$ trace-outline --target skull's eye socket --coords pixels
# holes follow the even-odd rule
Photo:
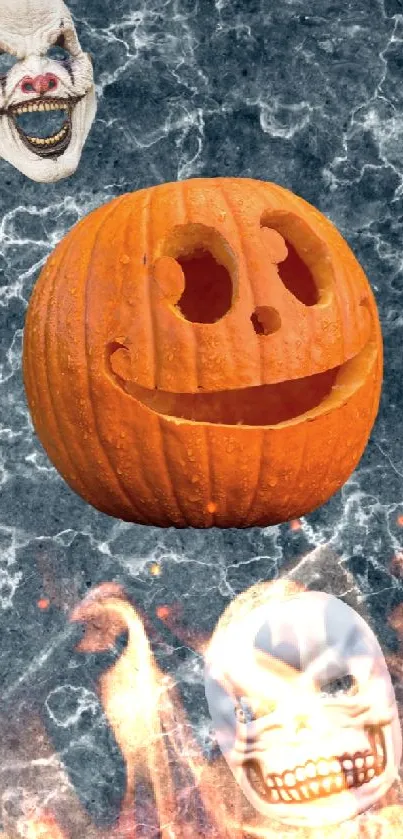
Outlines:
[[[243,697],[241,697],[236,705],[235,712],[238,722],[245,724],[249,723],[255,720],[273,713],[276,707],[276,702],[266,701],[254,704],[257,706],[252,708],[250,701]]]
[[[47,52],[47,58],[63,63],[67,62],[70,58],[70,53],[63,47],[57,44],[55,44],[49,48]]]
[[[235,708],[235,714],[238,721],[243,724],[246,724],[252,721],[255,717],[251,707],[247,700],[242,696],[238,701],[238,702]]]
[[[358,690],[357,680],[350,674],[345,674],[321,685],[320,688],[320,693],[325,696],[337,696],[341,694],[345,694],[354,695]]]
[[[4,51],[0,51],[0,75],[6,75],[18,60],[16,56]]]

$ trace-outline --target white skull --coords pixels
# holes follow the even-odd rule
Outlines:
[[[81,50],[70,12],[61,0],[0,0],[0,63],[0,156],[33,180],[41,182],[52,182],[71,175],[78,166],[85,141],[96,113],[96,101],[91,58]],[[44,120],[54,118],[61,118],[49,136],[44,136],[43,128],[36,133],[24,127],[24,120]]]
[[[216,629],[206,655],[205,689],[207,701],[221,750],[235,778],[249,801],[259,813],[290,825],[312,827],[342,822],[369,808],[383,796],[398,776],[402,747],[401,733],[394,691],[383,654],[375,636],[363,618],[336,597],[320,592],[304,592],[294,596],[275,599]]]

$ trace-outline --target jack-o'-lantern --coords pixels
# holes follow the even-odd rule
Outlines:
[[[34,290],[27,314],[24,345],[24,379],[35,428],[49,457],[70,486],[97,509],[125,520],[159,526],[228,527],[263,526],[298,517],[318,507],[343,485],[362,455],[377,412],[382,378],[382,340],[375,301],[365,274],[341,235],[318,210],[282,187],[250,179],[217,178],[163,184],[120,197],[90,213],[65,236],[47,262]]]

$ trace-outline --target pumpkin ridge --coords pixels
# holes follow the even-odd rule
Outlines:
[[[274,193],[278,195],[278,203],[277,208],[281,211],[282,206],[282,202],[284,199],[282,192],[283,188],[281,188],[277,185],[271,183],[267,185],[271,188],[270,189],[274,188]],[[264,202],[267,206],[268,199],[267,194],[266,184],[262,181],[258,181],[258,190],[260,194],[264,196]],[[286,190],[292,198],[298,197],[291,193],[290,191]],[[310,350],[314,342],[309,342],[308,351]],[[283,352],[283,359],[287,360],[287,355]],[[287,289],[287,290],[288,295],[293,293]],[[280,278],[281,279],[280,271],[278,271]],[[312,357],[312,353],[310,353],[311,359]]]
[[[207,498],[207,505],[215,498],[213,461],[211,444],[207,426],[202,426],[199,432],[203,439],[205,454],[205,461],[207,468],[207,474],[203,475],[205,479],[204,484],[206,488]],[[192,330],[194,353],[197,381],[200,381],[200,362],[196,336],[194,326]],[[185,217],[186,219],[187,195],[187,191],[189,191],[185,180],[182,187],[182,197],[185,210]],[[210,512],[211,527],[215,525],[216,518],[214,512]]]
[[[343,351],[343,357],[346,358],[345,352],[346,340],[347,336],[356,330],[356,320],[354,326],[349,324],[349,320],[344,317],[345,300],[349,298],[349,294],[343,294],[346,290],[344,284],[337,283],[334,292],[334,298],[336,302],[339,315],[339,322],[341,327],[340,332],[340,338]],[[335,225],[323,212],[322,216],[319,220],[324,228],[326,222],[331,226],[333,236],[335,233],[338,240],[340,238],[342,246],[348,245]],[[309,209],[312,215],[312,208],[303,197],[290,192],[291,202],[295,207],[297,213],[302,202],[304,207]],[[345,270],[345,266],[343,266],[343,276],[347,278],[346,276],[349,272]],[[350,290],[352,287],[349,276],[347,284]],[[317,232],[318,238],[323,238]],[[332,244],[329,245],[332,249]]]
[[[248,504],[244,513],[244,521],[249,522],[251,512],[258,498],[260,485],[263,472],[265,431],[264,429],[260,429],[259,436],[259,449],[258,462],[256,465],[256,475],[254,483],[254,487]],[[236,215],[233,211],[231,202],[229,201],[227,193],[221,180],[220,190],[230,211],[233,222],[238,231],[238,235],[239,245],[243,255],[244,261],[246,262],[245,256]],[[263,358],[262,351],[260,351],[260,384],[263,380],[262,369]],[[256,306],[256,297],[253,285],[249,282],[254,303],[254,309]],[[266,190],[262,189],[264,193],[264,202],[267,203],[267,197]],[[264,188],[264,184],[259,181],[257,182]],[[256,456],[253,461],[256,463]],[[256,427],[255,431],[259,430]]]
[[[33,391],[34,395],[34,402],[38,402],[38,390],[36,377],[33,374],[33,366],[31,362],[33,356],[28,347],[30,340],[30,324],[35,322],[35,312],[39,311],[38,300],[40,297],[40,290],[42,293],[42,288],[35,287],[31,295],[25,319],[23,335],[23,377],[25,387]]]
[[[150,210],[152,191],[142,190],[146,195],[146,200],[144,206],[144,211],[140,214],[141,224],[140,222],[139,236],[145,244],[145,252],[148,258],[148,263],[150,260],[150,252],[148,248],[148,230],[150,223]],[[155,334],[153,326],[152,307],[151,302],[150,285],[147,276],[145,279],[145,287],[147,290],[147,296],[148,304],[147,309],[150,328],[149,332],[151,337],[150,345],[151,344],[153,376],[154,388],[156,385],[157,376],[155,340]],[[147,479],[147,471],[144,467],[143,449],[139,445],[143,480],[149,491],[152,499],[155,506],[158,507],[159,503],[159,499],[155,491],[155,486],[152,481]],[[131,201],[134,205],[128,219],[132,219],[132,215],[138,212],[135,201]],[[170,513],[166,513],[167,521],[170,521]],[[126,235],[129,228],[129,220],[128,221]],[[134,195],[131,195],[132,200]]]
[[[130,253],[130,245],[128,239],[132,226],[133,217],[137,217],[138,211],[135,200],[133,202],[133,194],[128,193],[130,208],[126,220],[123,240],[124,246],[124,254]],[[154,506],[158,506],[158,502],[152,482],[147,479],[147,471],[144,467],[143,451],[141,447],[138,447],[140,453],[141,469],[143,481]],[[153,524],[152,516],[147,511],[147,503],[136,505],[147,524]],[[146,240],[147,212],[141,218],[141,225],[138,236]],[[124,289],[125,279],[124,272],[120,272],[120,298],[121,304],[124,298]],[[145,205],[147,208],[149,200],[149,196],[147,193]],[[146,190],[141,190],[137,195],[140,201],[140,192],[145,194]],[[117,321],[121,322],[120,316]]]
[[[371,405],[371,411],[372,423],[371,427],[372,429],[376,420],[382,393],[378,392],[376,388],[374,388],[373,393],[373,399]],[[379,370],[379,374],[382,381],[383,369],[383,349],[382,336],[380,336],[380,341],[378,338],[378,347],[377,366]]]
[[[342,357],[347,360],[345,347],[346,343],[345,337],[349,332],[354,330],[355,326],[352,330],[347,329],[343,306],[344,300],[344,295],[340,300],[340,294],[339,285],[337,285],[334,291],[334,298],[336,302],[339,317],[340,331],[340,340],[342,348]],[[297,216],[301,203],[312,213],[312,208],[305,199],[286,189],[289,195],[291,207],[295,208],[290,210]],[[331,221],[323,213],[322,215],[324,220],[330,224],[332,228],[336,231],[337,235],[340,235]],[[313,231],[320,241],[324,237],[313,228]],[[280,192],[280,186],[273,184],[276,192]],[[309,342],[309,348],[313,348],[315,341]],[[264,190],[265,184],[259,181]],[[347,273],[343,270],[343,276]],[[327,241],[325,246],[329,247]],[[352,288],[350,282],[348,287]],[[341,289],[344,289],[343,284]]]
[[[268,191],[265,186],[269,187],[271,192],[274,187],[274,193],[278,195],[278,210],[281,210],[282,204],[284,198],[282,194],[282,188],[277,185],[270,182],[266,186],[265,182],[259,180],[257,183],[257,190],[263,198],[263,202],[266,206],[271,197],[267,195]],[[285,352],[285,345],[283,345],[283,349],[282,356],[283,362],[287,362],[289,354]],[[280,273],[277,268],[278,275],[281,281]],[[287,290],[287,294],[292,294]],[[292,193],[289,194],[293,195]]]
[[[305,463],[305,455],[308,439],[308,435],[310,432],[310,426],[309,422],[305,422],[303,428],[303,441],[298,440],[300,447],[300,455],[298,467],[295,469],[294,460],[296,452],[294,451],[289,452],[288,458],[292,460],[293,470],[294,476],[292,484],[293,488],[297,485],[303,468]],[[286,502],[289,503],[290,499],[290,489],[287,496],[285,496]],[[283,503],[285,507],[285,502],[283,497]],[[291,486],[291,482],[289,482],[290,488]]]
[[[239,249],[241,253],[244,265],[245,263],[245,255],[240,234],[239,227],[237,223],[236,217],[232,211],[231,205],[222,182],[226,179],[220,179],[220,183],[218,187],[219,194],[221,195],[224,205],[228,210],[237,236]],[[231,351],[230,356],[233,361],[233,355],[232,351],[233,345],[233,338],[231,332],[228,341],[229,347]],[[249,285],[254,303],[254,307],[255,309],[256,299],[252,284],[249,283]],[[226,332],[228,336],[229,325],[226,325]],[[239,263],[238,265],[238,285],[239,283]],[[233,368],[236,366],[233,362]],[[261,365],[261,358],[260,360],[260,367]]]
[[[150,348],[152,355],[152,367],[153,373],[152,377],[153,387],[158,387],[157,359],[158,355],[156,344],[157,337],[155,331],[151,291],[149,276],[146,277],[147,300],[147,317],[150,329]],[[152,198],[155,191],[152,187],[147,194],[144,210],[142,214],[142,229],[145,245],[145,251],[147,255],[147,262],[150,263],[152,256],[150,245],[150,238],[149,229],[151,225],[151,208]]]
[[[172,501],[168,501],[168,518],[172,515],[169,510],[170,502],[176,507],[179,518],[185,526],[186,524],[186,517],[179,501],[178,493],[175,488],[174,481],[170,470],[169,461],[164,442],[164,436],[162,426],[162,419],[158,414],[156,417],[156,428],[158,428],[158,440],[162,461],[165,467],[165,474]],[[155,190],[151,189],[149,195],[149,200],[147,203],[148,219],[148,223],[146,227],[147,237],[147,251],[151,256],[153,252],[152,248],[153,242],[152,232],[153,228],[153,198],[156,194]],[[148,281],[149,296],[148,294],[151,328],[155,349],[155,359],[158,360],[158,334],[155,323],[154,308],[152,304],[152,294],[150,284]],[[154,381],[156,386],[158,386],[157,377],[155,371]],[[165,508],[165,494],[162,488],[163,503]]]
[[[122,483],[119,476],[115,471],[106,448],[102,444],[97,415],[94,402],[89,371],[88,362],[86,366],[88,393],[88,401],[92,416],[94,429],[99,449],[112,476],[112,480],[118,488],[126,506],[128,503],[129,509],[137,506]],[[106,213],[101,222],[96,229],[89,256],[89,266],[104,227],[113,216],[116,210],[121,207],[122,203],[127,199],[127,203],[130,203],[131,195],[123,196],[114,204],[109,213]],[[88,319],[87,317],[89,308],[88,301],[88,291],[91,275],[91,266],[85,282],[84,291],[84,348],[87,360],[89,359],[88,332]]]
[[[46,318],[42,323],[36,313],[39,313],[42,301],[50,296],[50,292],[51,284],[47,278],[41,283],[36,285],[31,295],[28,310],[25,321],[24,329],[23,352],[23,376],[25,388],[34,394],[34,401],[38,407],[38,421],[34,415],[34,410],[31,409],[32,418],[35,429],[40,423],[39,418],[40,412],[39,408],[40,404],[40,389],[38,379],[34,374],[33,369],[33,360],[35,356],[35,352],[30,352],[31,335],[30,326],[37,321],[41,328],[41,342],[45,343]],[[45,375],[45,389],[50,405],[49,413],[53,419],[56,430],[56,435],[62,440],[58,424],[52,408],[48,383],[49,379],[46,365],[43,371]],[[67,250],[65,241],[63,250]]]
[[[130,195],[127,194],[111,201],[109,208],[109,212],[105,212],[106,208],[104,204],[91,213],[91,219],[94,223],[100,217],[100,222],[101,226],[112,216],[114,212]],[[58,293],[55,297],[55,314],[58,323],[60,316],[60,304],[64,297],[65,286],[60,281],[60,277],[63,273],[64,258],[58,267],[59,283]],[[75,471],[81,476],[82,472],[82,438],[80,438],[77,454],[79,465]],[[74,227],[74,233],[85,231],[88,226],[88,216],[86,216]],[[114,488],[111,492],[109,488],[109,494],[112,500],[112,505],[117,507],[123,502]],[[55,358],[59,381],[61,379],[60,358],[60,345],[58,345],[59,353],[56,349]],[[95,494],[94,503],[102,512],[106,512],[108,508],[103,503],[98,501],[97,494]],[[76,242],[72,235],[72,231],[66,236],[66,241],[72,241],[72,245],[76,248]],[[100,225],[99,224],[93,227],[94,242]],[[85,299],[86,284],[86,280],[80,284]],[[89,493],[86,489],[82,496],[87,500]],[[86,319],[86,309],[84,305],[83,313],[84,324]],[[66,284],[68,288],[70,280],[66,276]],[[85,482],[81,479],[81,483],[85,486]],[[84,459],[88,462],[88,455]],[[65,256],[70,252],[70,247],[69,249]],[[76,463],[76,457],[73,462]],[[95,419],[93,423],[95,427]],[[95,220],[95,213],[97,216]]]
[[[243,265],[247,264],[243,245],[236,213],[233,212],[232,203],[229,199],[226,189],[225,190],[222,180],[219,187],[220,193],[223,197],[224,201],[230,212],[231,218],[237,234],[238,244],[239,249],[242,255]],[[256,464],[256,477],[254,482],[255,488],[251,494],[253,497],[259,484],[258,481],[261,473],[263,452],[263,446],[260,445],[259,464]],[[249,281],[249,285],[254,306],[256,309],[256,297],[253,285]],[[259,358],[260,366],[260,385],[262,382],[262,353],[260,348]],[[246,517],[249,514],[249,510],[253,504],[253,500],[246,505]],[[260,436],[263,443],[264,434]],[[256,463],[256,457],[252,460]]]
[[[243,262],[244,266],[247,262],[245,255],[245,249],[243,243],[236,212],[235,212],[231,201],[228,197],[227,191],[224,188],[222,182],[219,188],[225,203],[229,210],[237,235],[239,249],[242,255]],[[256,297],[253,285],[248,278],[248,282],[252,295],[254,308],[256,308]],[[260,368],[259,384],[263,384],[262,369],[262,353],[261,350],[259,354]]]
[[[257,499],[263,473],[263,465],[264,459],[263,455],[264,451],[264,446],[265,430],[263,429],[256,429],[255,438],[256,440],[256,432],[259,431],[259,454],[257,472],[253,492],[251,493],[251,497],[245,513],[244,521],[248,524],[250,519],[252,510],[253,509]]]
[[[74,239],[65,238],[65,249],[64,247],[60,260],[54,270],[52,278],[48,280],[47,287],[48,295],[44,294],[45,286],[45,282],[42,286],[43,296],[46,300],[47,314],[44,320],[43,329],[43,342],[45,350],[44,355],[44,369],[49,403],[53,420],[57,430],[59,441],[57,445],[57,449],[62,451],[67,462],[69,463],[74,475],[74,482],[84,488],[85,494],[88,492],[85,480],[82,479],[80,468],[77,464],[75,458],[72,458],[70,450],[64,443],[64,437],[60,422],[60,418],[56,409],[53,394],[53,390],[50,384],[49,356],[48,347],[52,343],[49,333],[51,315],[52,295],[54,299],[53,302],[57,310],[57,296],[55,292],[56,283],[59,275],[59,271],[63,266],[67,257],[74,245]],[[55,354],[55,359],[57,368],[57,354]]]

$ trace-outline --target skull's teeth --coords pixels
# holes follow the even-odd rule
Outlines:
[[[326,796],[340,792],[344,789],[360,787],[382,773],[386,763],[385,744],[382,732],[379,728],[371,739],[371,752],[346,755],[329,760],[321,759],[316,762],[310,761],[303,766],[299,766],[280,775],[271,775],[265,780],[266,796],[272,802],[302,802]]]

